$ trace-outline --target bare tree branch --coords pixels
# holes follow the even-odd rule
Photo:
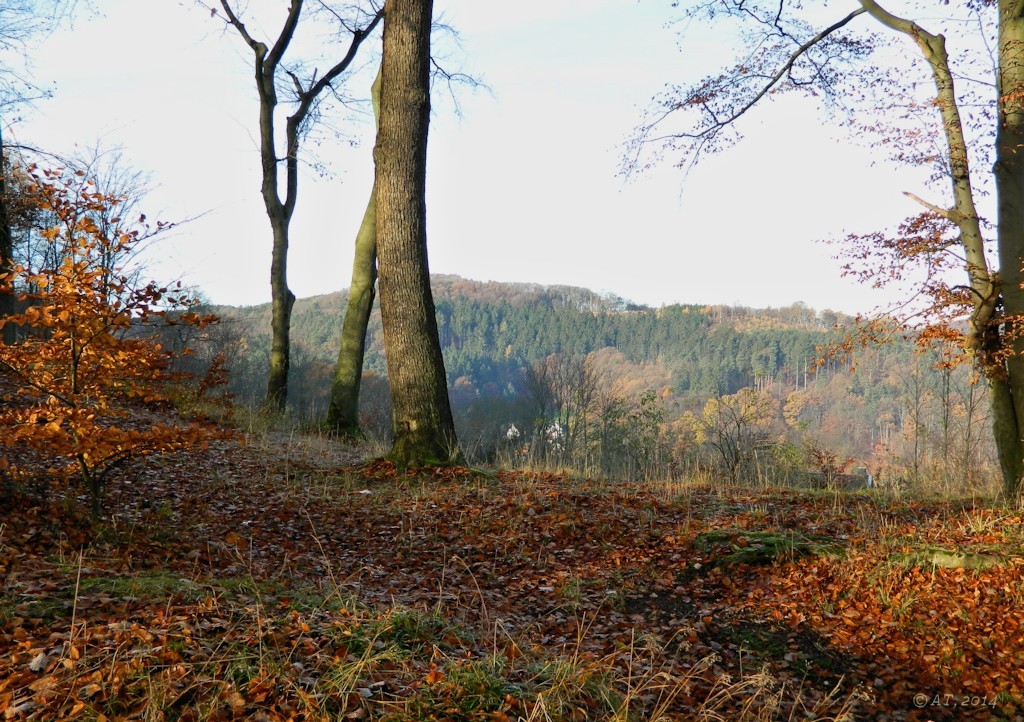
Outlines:
[[[683,137],[698,138],[726,126],[730,125],[751,109],[763,98],[785,77],[791,73],[796,63],[807,51],[821,43],[825,39],[838,30],[850,23],[855,18],[867,11],[863,7],[853,11],[844,18],[818,33],[811,39],[802,44],[778,70],[775,74],[768,78],[766,82],[755,96],[726,118],[718,119],[712,127],[695,134],[682,133],[673,135],[677,137]]]
[[[950,209],[942,208],[924,200],[910,191],[904,191],[903,195],[911,199],[928,209],[936,213],[947,220],[951,220],[951,215],[954,213]]]

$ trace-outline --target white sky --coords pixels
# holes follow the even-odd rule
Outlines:
[[[627,182],[617,175],[622,145],[651,97],[667,82],[693,80],[725,60],[729,48],[697,33],[680,52],[668,2],[618,0],[519,0],[514,6],[477,0],[436,0],[436,8],[462,35],[461,68],[483,79],[494,93],[461,91],[462,118],[454,116],[450,99],[436,98],[429,145],[428,228],[431,270],[476,279],[584,286],[655,306],[678,302],[782,306],[799,300],[821,310],[868,311],[888,299],[841,276],[834,249],[815,241],[890,225],[918,209],[900,194],[921,187],[914,175],[873,163],[868,150],[851,144],[811,106],[799,100],[764,109],[745,122],[746,141],[699,166],[685,178],[672,164]],[[162,277],[179,276],[218,303],[253,304],[269,300],[270,230],[259,194],[255,93],[248,47],[187,0],[100,0],[104,17],[84,18],[31,49],[37,83],[55,83],[55,98],[40,103],[13,128],[18,140],[67,153],[82,145],[121,146],[132,167],[151,173],[158,187],[144,205],[150,217],[168,220],[200,216],[152,251],[151,268]],[[332,165],[330,177],[304,171],[293,229],[289,284],[299,297],[334,291],[349,285],[353,241],[372,183],[372,125],[366,116],[351,123],[338,116],[358,146],[324,135],[316,151]],[[371,77],[364,72],[350,92],[362,96]]]

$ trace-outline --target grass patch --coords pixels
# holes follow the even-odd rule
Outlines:
[[[722,529],[699,533],[695,540],[695,547],[715,554],[714,566],[730,566],[745,564],[754,566],[771,564],[777,561],[791,561],[804,556],[840,556],[844,548],[835,539],[825,535],[810,535],[789,531],[751,531],[736,529]]]
[[[938,568],[979,570],[1006,564],[1009,558],[1000,555],[968,551],[961,551],[938,548],[926,548],[908,553],[892,555],[889,560],[897,566],[908,567],[918,567],[926,569],[934,569]]]
[[[195,601],[209,594],[209,590],[192,581],[167,572],[154,571],[130,576],[92,576],[81,579],[79,585],[79,595],[102,595],[114,598],[155,599],[181,595],[187,600]]]

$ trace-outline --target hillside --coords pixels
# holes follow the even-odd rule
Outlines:
[[[768,399],[765,412],[774,420],[764,431],[785,443],[748,456],[749,472],[781,481],[818,468],[823,459],[860,467],[896,483],[940,483],[944,489],[982,489],[995,479],[991,447],[985,428],[988,412],[983,389],[966,369],[934,371],[929,357],[916,355],[911,344],[901,341],[858,355],[856,371],[832,359],[819,366],[820,350],[850,318],[827,310],[819,312],[800,304],[778,309],[687,305],[648,308],[582,288],[471,281],[450,275],[433,278],[439,328],[460,439],[474,459],[508,458],[512,428],[534,439],[553,423],[561,427],[586,416],[577,448],[544,460],[599,474],[667,474],[669,468],[718,468],[721,461],[695,438],[694,421],[710,399],[729,398],[748,388]],[[324,416],[346,296],[338,293],[297,300],[293,316],[293,358],[289,403],[298,417],[315,423]],[[270,309],[266,306],[213,308],[225,320],[212,347],[230,350],[231,392],[242,402],[258,403],[264,391]],[[375,311],[370,321],[362,404],[363,426],[375,437],[386,438],[391,424],[379,314]],[[591,388],[588,408],[573,410],[565,390],[546,389],[546,401],[530,381],[539,364],[565,375],[575,363]],[[532,443],[529,454],[534,462],[539,444]]]
[[[728,394],[745,387],[779,385],[779,394],[813,380],[817,346],[830,340],[833,326],[849,320],[828,310],[820,313],[799,304],[781,309],[752,309],[741,307],[676,305],[655,309],[634,305],[620,298],[574,287],[470,281],[454,276],[435,276],[433,282],[440,337],[450,384],[468,392],[492,397],[520,393],[522,368],[552,354],[580,357],[605,349],[616,349],[628,364],[656,365],[677,393]],[[296,300],[292,318],[295,407],[322,405],[315,387],[328,375],[336,357],[346,293],[338,293]],[[269,348],[270,304],[251,307],[215,307],[211,309],[246,338],[246,357],[235,364],[238,377],[235,389],[242,397],[259,398],[262,365]],[[375,308],[369,327],[365,371],[386,376],[379,313]]]
[[[799,304],[780,309],[752,309],[743,307],[674,305],[657,309],[636,305],[613,295],[601,295],[586,289],[564,286],[470,281],[456,276],[436,275],[432,280],[442,346],[451,382],[461,377],[470,379],[478,389],[503,380],[509,371],[553,353],[582,355],[607,347],[620,349],[632,363],[663,359],[676,373],[682,389],[692,388],[729,394],[763,376],[785,375],[790,382],[807,371],[807,361],[816,358],[815,345],[823,342],[835,324],[850,320],[829,310],[820,313]],[[341,292],[296,300],[292,322],[294,348],[299,359],[334,362],[347,294]],[[269,342],[270,305],[248,307],[214,307],[210,310],[244,327],[253,352],[261,353]],[[384,374],[386,369],[381,342],[379,312],[374,311],[368,332],[367,371]]]

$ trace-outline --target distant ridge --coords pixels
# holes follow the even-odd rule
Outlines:
[[[637,303],[611,292],[600,293],[587,288],[563,284],[544,284],[532,282],[486,281],[465,278],[455,274],[432,274],[431,285],[436,300],[461,296],[466,298],[491,302],[500,298],[514,305],[541,302],[553,306],[562,305],[590,311],[657,311],[655,307]],[[726,304],[674,303],[663,307],[679,307],[727,310],[748,315],[772,315],[781,310],[798,309],[802,315],[818,316],[817,311],[800,302],[783,307],[752,307]],[[296,299],[296,306],[313,306],[325,312],[343,311],[349,289]],[[270,301],[264,303],[247,305],[211,304],[211,310],[229,312],[235,310],[251,313],[269,312]],[[829,320],[828,327],[850,317],[826,309],[822,313]]]

